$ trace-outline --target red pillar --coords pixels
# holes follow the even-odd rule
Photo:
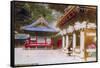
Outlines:
[[[45,47],[47,43],[47,40],[46,35],[44,39],[45,39]]]
[[[38,39],[37,36],[37,32],[35,32],[36,40],[36,48],[37,46]]]

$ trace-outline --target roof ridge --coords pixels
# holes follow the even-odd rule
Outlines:
[[[31,24],[34,26],[36,26],[38,24],[46,24],[44,25],[48,26],[48,22],[42,17],[40,17],[33,23]]]

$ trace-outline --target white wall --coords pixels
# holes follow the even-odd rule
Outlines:
[[[10,68],[10,0],[1,0],[0,5],[0,55],[1,53],[0,58],[0,68]],[[98,68],[100,66],[100,62],[98,62],[99,63],[92,63],[78,64],[73,64],[59,65],[50,66],[46,66],[32,67],[35,68]],[[99,13],[100,11],[100,6],[98,0],[34,0],[32,1],[46,2],[50,2],[61,3],[76,4],[74,3],[79,4],[88,4],[95,5],[99,5]],[[100,46],[97,48],[99,48],[98,51],[99,49],[99,53],[100,51]],[[100,27],[100,23],[99,23],[98,24],[99,28]],[[98,12],[98,17],[100,15]],[[98,33],[100,34],[100,30]],[[99,42],[98,40],[99,43],[100,41],[98,38]],[[98,22],[100,22],[100,20],[98,21]],[[99,54],[99,56],[100,57],[100,53]],[[100,61],[100,58],[99,57],[99,60]],[[29,0],[31,1],[33,0]],[[28,68],[27,66],[26,68]],[[31,66],[30,68],[32,68]]]

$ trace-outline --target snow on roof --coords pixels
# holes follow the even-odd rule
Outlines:
[[[21,27],[21,29],[28,31],[40,31],[43,32],[41,31],[46,32],[59,32],[57,30],[50,26],[46,20],[42,17],[41,17],[34,22],[32,24]],[[43,26],[40,26],[41,25]]]

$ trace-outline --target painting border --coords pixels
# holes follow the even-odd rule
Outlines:
[[[14,42],[14,26],[15,28],[14,24],[15,20],[14,21],[15,15],[14,13],[15,9],[14,11],[15,7],[14,9],[15,2],[21,2],[34,3],[47,4],[55,4],[59,5],[57,4],[67,5],[63,3],[56,3],[42,2],[28,1],[12,1],[10,2],[11,14],[11,22],[10,33],[11,31],[10,38],[11,36],[10,41],[10,46],[11,44],[10,49],[10,66],[13,67],[22,67],[35,66],[42,66],[55,65],[69,64],[74,64],[85,63],[89,63],[98,62],[98,6],[96,5],[89,5],[75,4],[66,4],[69,5],[76,5],[89,6],[95,6],[96,8],[96,28],[97,26],[96,31],[96,39],[97,37],[96,46],[97,46],[96,49],[96,61],[91,61],[83,62],[79,62],[65,63],[60,63],[50,64],[36,65],[21,65],[15,66],[14,60],[15,62],[14,56],[15,58],[14,54],[15,50],[14,52],[15,45],[14,47],[15,40]]]

